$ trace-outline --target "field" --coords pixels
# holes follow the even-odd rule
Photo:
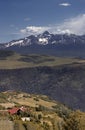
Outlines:
[[[0,69],[10,69],[25,68],[33,67],[44,66],[57,66],[66,64],[79,63],[84,63],[85,61],[85,60],[74,58],[73,58],[69,57],[71,58],[63,57],[64,58],[51,56],[43,55],[38,55],[34,54],[28,55],[21,55],[17,53],[14,53],[6,56],[6,54],[5,55],[3,54],[3,57],[1,54],[0,57]],[[4,53],[8,53],[9,52],[4,52]]]
[[[23,105],[32,107],[36,108],[34,107],[41,105],[50,109],[52,109],[52,106],[56,106],[56,102],[54,100],[54,103],[52,99],[52,102],[47,96],[41,95],[35,95],[23,93],[21,94],[16,92],[14,95],[14,92],[2,92],[4,93],[0,93],[1,96],[2,94],[2,97],[0,98],[2,101],[2,103],[0,103],[0,106],[7,108],[13,107],[17,104],[24,106]],[[4,99],[4,96],[6,96],[6,99]]]
[[[32,98],[32,96],[29,98],[30,97],[26,98],[27,97],[23,98],[25,97],[20,98],[22,97],[18,98],[18,100],[15,98],[12,99],[12,101],[17,103],[21,105],[26,105],[32,107],[36,107],[36,105],[41,105],[50,109],[52,109],[52,106],[55,106],[57,104],[50,101],[46,101],[41,99],[40,96],[36,96],[38,97],[34,96]]]

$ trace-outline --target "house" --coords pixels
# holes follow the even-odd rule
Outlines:
[[[15,108],[10,109],[9,108],[8,113],[12,115],[14,114],[18,114],[18,113],[20,109],[15,107]]]
[[[22,107],[19,108],[15,107],[11,109],[8,110],[8,113],[12,115],[15,114],[19,115],[21,112],[25,112],[26,110],[26,108],[22,106]]]
[[[22,117],[21,120],[24,121],[30,121],[30,117]]]

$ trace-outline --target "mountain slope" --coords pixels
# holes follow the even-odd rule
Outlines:
[[[21,92],[11,91],[7,91],[0,93],[0,129],[6,128],[7,126],[7,130],[13,130],[11,129],[18,130],[55,130],[78,130],[76,129],[81,130],[81,129],[84,130],[85,128],[85,112],[82,112],[78,110],[76,111],[74,111],[70,109],[64,105],[60,103],[50,99],[50,98],[44,95],[38,95]],[[15,110],[13,109],[17,108],[25,111],[18,113],[14,114],[10,114],[9,115],[8,110]],[[28,121],[22,121],[22,119],[25,115],[25,117],[30,116],[27,118],[31,119]]]
[[[73,64],[75,65],[67,65],[59,67],[38,67],[28,68],[9,70],[0,70],[0,91],[10,90],[14,90],[23,91],[31,93],[44,94],[49,96],[54,99],[59,101],[67,105],[72,108],[76,109],[80,109],[84,111],[85,111],[85,103],[84,105],[85,99],[85,78],[84,80],[85,74],[85,65],[77,65]]]

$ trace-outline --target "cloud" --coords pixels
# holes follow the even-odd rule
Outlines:
[[[28,35],[32,35],[33,34],[34,35],[39,34],[47,30],[48,31],[51,33],[55,33],[58,34],[62,33],[66,33],[70,34],[70,33],[74,34],[81,35],[85,34],[85,14],[80,14],[82,15],[79,15],[75,17],[68,19],[64,20],[62,23],[53,25],[45,26],[29,26],[25,28],[20,30],[20,33],[23,35],[27,36]]]
[[[80,35],[85,34],[85,14],[81,14],[83,15],[79,15],[73,18],[68,19],[63,22],[63,23],[58,26],[57,27],[57,31],[60,30],[60,32],[67,32],[76,34]]]
[[[60,3],[59,6],[62,6],[67,7],[72,5],[69,3]]]
[[[31,34],[38,34],[44,32],[45,30],[49,30],[49,27],[45,27],[37,26],[29,26],[24,29],[21,29],[20,32],[27,35],[28,33],[28,35]]]

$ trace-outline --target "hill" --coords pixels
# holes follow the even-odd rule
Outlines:
[[[13,130],[11,129],[18,130],[49,130],[70,130],[84,130],[85,128],[85,113],[78,110],[76,111],[74,111],[70,109],[58,102],[50,99],[50,98],[44,95],[28,94],[28,93],[12,91],[7,91],[0,93],[0,130],[7,127],[7,130]],[[12,109],[16,109],[14,108],[24,108],[25,111],[23,111],[19,113],[12,114],[7,112]],[[25,117],[26,119],[26,117],[30,119],[29,121],[24,121],[21,119]]]
[[[68,116],[71,112],[71,110],[67,108],[67,107],[63,105],[58,102],[52,100],[46,96],[44,95],[40,95],[30,94],[21,92],[9,91],[5,91],[7,92],[0,93],[0,130],[4,128],[5,129],[7,125],[7,129],[12,130],[12,129],[17,130],[37,130],[42,129],[40,130],[45,130],[49,129],[50,130],[54,130],[63,128],[63,124],[61,124],[62,121],[64,124],[64,118]],[[8,111],[14,108],[22,108],[22,105],[25,109],[25,112],[18,114],[9,114]],[[30,121],[23,121],[21,120],[22,118],[27,116],[27,118],[29,114]],[[4,111],[4,115],[3,113]],[[59,125],[60,124],[60,127]]]

